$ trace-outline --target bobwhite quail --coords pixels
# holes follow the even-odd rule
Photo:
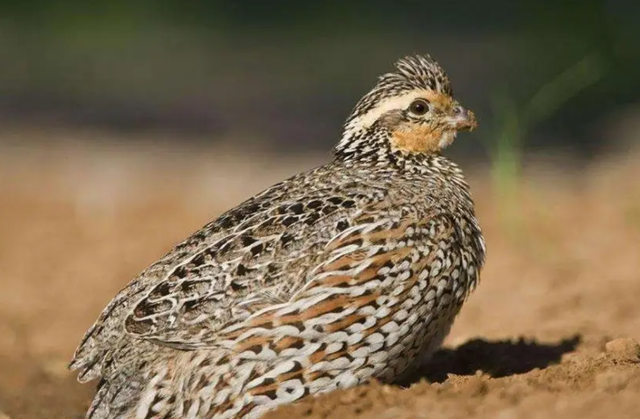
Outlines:
[[[277,405],[293,402],[306,396],[357,385],[372,377],[390,383],[439,347],[466,298],[478,282],[486,251],[468,186],[460,168],[439,153],[455,139],[457,131],[475,128],[475,116],[453,99],[449,80],[439,65],[428,56],[413,56],[397,61],[395,71],[381,76],[376,86],[359,101],[345,123],[342,137],[335,148],[333,161],[279,183],[254,196],[203,227],[138,276],[116,295],[81,341],[70,367],[80,370],[79,382],[102,378],[87,417],[93,419],[255,418]]]

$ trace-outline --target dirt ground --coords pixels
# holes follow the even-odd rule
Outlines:
[[[510,206],[492,190],[487,172],[466,167],[487,241],[488,260],[480,286],[465,306],[443,350],[405,386],[385,386],[375,383],[313,399],[269,413],[268,418],[483,418],[640,418],[640,329],[640,153],[611,157],[564,174],[557,166],[539,164],[527,169]],[[0,151],[0,414],[13,419],[82,418],[94,391],[93,385],[80,385],[66,368],[77,343],[108,301],[128,280],[209,219],[253,193],[286,176],[321,161],[321,156],[291,160],[257,154],[250,158],[222,149],[175,151],[168,146],[124,146],[125,142],[89,147],[55,140],[36,148],[19,146],[18,134]]]

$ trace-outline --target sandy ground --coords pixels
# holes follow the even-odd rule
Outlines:
[[[494,193],[483,170],[468,170],[488,246],[488,260],[479,288],[465,306],[443,350],[405,386],[383,386],[376,383],[320,397],[274,411],[268,418],[473,418],[640,418],[640,349],[634,339],[640,341],[640,157],[637,153],[601,161],[569,174],[543,165],[527,171],[510,207]],[[164,146],[150,154],[148,145],[81,148],[70,144],[35,148],[4,147],[0,156],[0,411],[12,419],[81,418],[92,396],[94,385],[79,385],[65,367],[79,339],[117,290],[181,239],[230,206],[275,181],[320,161],[314,158],[285,162],[273,156],[240,157],[223,150],[175,152]]]

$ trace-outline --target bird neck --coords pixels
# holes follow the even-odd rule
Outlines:
[[[345,130],[342,139],[333,150],[336,161],[349,166],[366,166],[384,169],[391,169],[410,172],[424,173],[427,168],[437,168],[457,170],[457,166],[438,152],[410,152],[392,149],[391,143],[391,132],[385,127],[376,124],[370,128],[357,131]]]

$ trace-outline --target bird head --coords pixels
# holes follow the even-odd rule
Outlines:
[[[379,137],[380,131],[392,150],[410,153],[436,153],[452,143],[458,131],[474,129],[477,125],[474,114],[460,105],[453,97],[449,79],[438,63],[429,56],[410,56],[399,60],[395,65],[396,71],[382,75],[373,89],[360,100],[345,123],[343,137],[337,149],[347,150],[355,150],[358,146],[359,139],[375,136]]]

